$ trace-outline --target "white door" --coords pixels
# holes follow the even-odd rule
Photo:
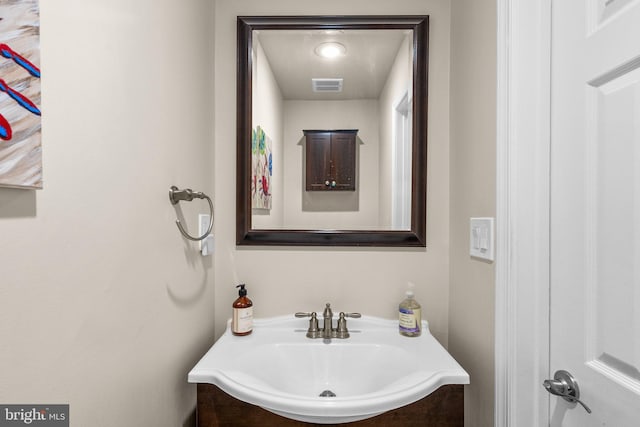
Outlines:
[[[623,427],[640,426],[640,0],[554,0],[552,11],[551,135],[550,336],[550,378],[559,370],[568,371],[578,382],[581,400],[592,409],[591,415],[579,405],[552,395],[550,401],[550,426],[581,427],[600,426]]]

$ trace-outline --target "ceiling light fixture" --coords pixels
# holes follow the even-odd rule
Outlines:
[[[332,59],[346,54],[346,48],[343,44],[336,42],[326,42],[318,45],[314,50],[317,55],[324,58]]]

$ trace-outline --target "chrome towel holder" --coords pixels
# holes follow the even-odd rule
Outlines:
[[[206,199],[209,205],[210,211],[210,222],[207,231],[200,237],[191,237],[182,226],[180,220],[176,219],[176,225],[183,236],[188,239],[194,241],[200,241],[206,238],[210,233],[212,229],[214,220],[214,211],[212,202],[209,196],[208,196],[202,192],[194,192],[190,189],[180,189],[175,186],[171,186],[169,192],[169,198],[172,205],[176,205],[181,201],[191,201],[195,198]]]

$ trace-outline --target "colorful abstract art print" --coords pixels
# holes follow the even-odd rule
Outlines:
[[[272,144],[271,140],[260,126],[252,130],[252,172],[251,183],[252,209],[265,209],[270,210],[272,206],[271,182],[273,173],[272,152]]]
[[[0,0],[0,186],[8,187],[37,189],[42,188],[41,112],[40,108],[41,96],[40,81],[39,0]]]

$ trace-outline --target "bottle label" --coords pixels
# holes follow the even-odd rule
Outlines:
[[[420,332],[420,324],[419,324],[421,317],[420,309],[412,309],[400,308],[399,313],[399,327],[401,331],[414,333],[416,332]]]
[[[235,333],[245,333],[251,331],[253,326],[253,307],[249,307],[245,308],[233,308],[232,331]]]

